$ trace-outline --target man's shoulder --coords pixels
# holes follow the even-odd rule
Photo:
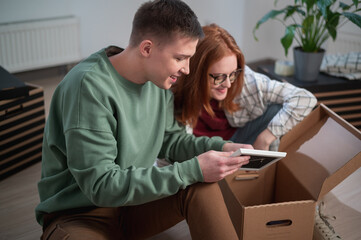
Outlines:
[[[100,73],[104,74],[104,71],[102,65],[106,65],[107,63],[105,60],[106,56],[105,49],[102,49],[92,54],[88,57],[83,60],[73,67],[65,77],[65,79],[70,78],[82,79],[86,74],[90,75],[95,76]]]

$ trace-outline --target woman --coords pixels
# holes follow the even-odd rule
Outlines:
[[[280,137],[289,131],[309,114],[317,102],[316,98],[308,91],[289,84],[271,80],[267,76],[254,72],[245,65],[244,57],[235,40],[226,30],[213,24],[202,27],[206,37],[198,43],[197,51],[190,61],[190,74],[181,77],[172,88],[175,99],[175,112],[177,120],[183,124],[192,127],[194,135],[220,136],[227,140],[238,142],[253,144],[255,149],[272,150],[277,150]]]

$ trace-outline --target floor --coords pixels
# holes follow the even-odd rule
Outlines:
[[[36,222],[34,209],[39,202],[37,190],[37,183],[40,179],[41,165],[39,162],[1,181],[0,182],[0,240],[31,240],[40,238],[42,231],[40,225]],[[14,74],[20,80],[43,87],[44,91],[45,107],[45,112],[47,115],[52,95],[57,85],[62,79],[67,71],[67,67],[60,67],[58,68],[52,68],[36,71]],[[150,240],[184,240],[191,239],[187,222],[183,221],[173,227],[149,239]]]

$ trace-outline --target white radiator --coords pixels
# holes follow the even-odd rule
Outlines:
[[[336,41],[334,41],[330,38],[328,41],[326,49],[326,54],[338,54],[336,53],[344,54],[350,52],[361,52],[361,37],[360,33],[356,34],[356,33],[345,32],[339,31],[337,36]]]
[[[81,59],[79,41],[79,22],[77,18],[73,17],[66,17],[62,18],[57,18],[4,24],[0,24],[0,65],[8,71],[12,73],[72,63],[79,61]]]

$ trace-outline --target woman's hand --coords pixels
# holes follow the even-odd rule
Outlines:
[[[266,129],[259,134],[253,145],[255,149],[264,150],[269,150],[270,144],[277,139],[276,136],[273,135],[271,131],[266,128]]]
[[[231,152],[231,151],[233,152],[239,149],[240,148],[254,149],[253,148],[253,146],[249,144],[230,143],[225,143],[223,146],[223,152]]]

